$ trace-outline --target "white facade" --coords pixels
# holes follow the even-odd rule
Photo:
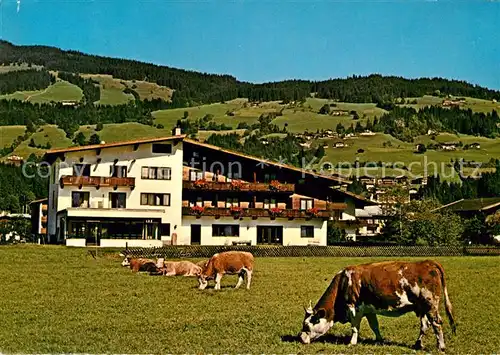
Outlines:
[[[201,234],[200,245],[230,245],[234,242],[241,243],[248,243],[251,245],[257,245],[258,227],[282,227],[282,245],[287,246],[294,245],[298,246],[317,245],[327,245],[327,221],[319,219],[310,220],[300,219],[295,219],[291,221],[286,218],[277,218],[273,220],[269,218],[261,218],[254,220],[248,217],[236,220],[231,217],[222,217],[218,219],[211,217],[205,217],[197,218],[193,216],[184,216],[181,233],[182,238],[178,240],[179,244],[183,244],[187,245],[191,244],[191,225],[200,225]],[[239,235],[231,237],[215,236],[212,235],[213,225],[239,225]],[[314,226],[314,237],[301,237],[301,226]]]
[[[105,247],[157,247],[172,243],[173,238],[178,245],[200,244],[205,245],[230,245],[234,242],[256,245],[265,243],[259,242],[258,235],[265,228],[279,230],[281,245],[327,245],[327,218],[291,218],[247,217],[243,218],[204,216],[198,218],[190,215],[183,216],[183,136],[167,138],[163,141],[145,141],[127,142],[120,145],[105,145],[89,148],[52,151],[48,153],[53,159],[49,190],[48,209],[48,228],[49,241],[64,243],[69,246],[86,246],[90,243]],[[134,223],[143,225],[142,235],[125,235],[111,233],[110,225],[116,223]],[[148,167],[161,168],[170,168],[170,180],[145,178],[143,169]],[[213,236],[213,225],[238,225],[238,235],[230,237]],[[170,194],[169,204],[153,205],[144,204],[144,197],[140,194]],[[135,183],[109,184],[111,173],[117,169],[126,169],[126,179],[135,178]],[[113,193],[125,193],[125,207],[121,208],[113,205],[110,199]],[[153,153],[153,144],[172,144],[171,153]],[[78,180],[74,168],[84,164],[90,165],[85,174],[84,180]],[[199,231],[197,241],[192,240],[192,224]],[[73,196],[84,196],[84,203]]]
[[[75,218],[91,220],[98,220],[102,218],[128,219],[133,218],[153,219],[164,224],[170,224],[170,234],[181,224],[182,172],[182,141],[177,141],[176,145],[171,141],[167,141],[160,144],[172,144],[172,154],[152,153],[152,143],[111,147],[103,147],[100,151],[96,149],[79,151],[71,151],[64,153],[64,162],[60,157],[55,161],[50,182],[49,195],[48,234],[59,241],[70,237],[64,227],[64,219]],[[73,176],[73,167],[78,164],[90,164],[90,177],[110,177],[112,168],[126,167],[126,177],[135,179],[135,186],[100,186],[97,190],[95,186],[66,185],[62,188],[59,182],[62,176]],[[170,204],[166,206],[153,206],[141,204],[141,193],[155,193],[170,194]],[[170,180],[142,178],[142,167],[170,168]],[[88,207],[75,207],[72,203],[72,192],[88,192],[89,201]],[[126,193],[126,208],[111,208],[110,193]],[[170,235],[162,235],[159,230],[154,237],[154,241],[144,240],[142,244],[160,246],[162,242],[170,240]],[[132,240],[102,239],[100,244],[104,246],[124,246],[127,241],[131,244],[137,244]]]

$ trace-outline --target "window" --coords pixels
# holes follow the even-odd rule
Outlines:
[[[150,193],[141,193],[141,205],[160,206],[170,206],[170,194]]]
[[[110,208],[126,208],[126,193],[109,193]]]
[[[300,199],[300,209],[302,210],[306,210],[312,208],[313,208],[313,199]]]
[[[168,223],[163,224],[163,222],[160,227],[160,234],[163,236],[170,236],[170,224]]]
[[[226,201],[226,208],[229,208],[233,206],[235,207],[239,206],[238,198],[227,198]]]
[[[273,199],[264,199],[264,208],[267,209],[272,208],[277,208],[276,199],[272,198]]]
[[[191,198],[189,204],[190,207],[197,206],[203,206],[203,198],[201,197],[197,197],[195,198]]]
[[[72,192],[72,207],[81,208],[89,208],[89,192]]]
[[[90,176],[90,164],[76,164],[74,165],[73,166],[73,176]]]
[[[276,175],[274,174],[265,174],[264,177],[264,182],[268,183],[269,182],[273,180],[276,180]]]
[[[215,237],[219,236],[230,237],[238,237],[239,235],[239,225],[231,225],[213,224],[212,227],[212,236]]]
[[[304,238],[314,238],[314,226],[301,226],[301,237]]]
[[[197,171],[191,170],[190,173],[190,181],[194,181],[198,180],[203,179],[203,172],[201,171]]]
[[[158,143],[152,145],[152,152],[155,153],[171,154],[172,152],[172,145],[170,144],[158,144]]]
[[[171,180],[171,168],[167,167],[142,167],[141,172],[141,178],[144,179],[165,180]]]
[[[117,177],[121,178],[123,177],[127,177],[127,166],[113,165],[111,166],[110,167],[110,173],[111,177]]]

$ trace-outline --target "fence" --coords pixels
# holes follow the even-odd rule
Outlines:
[[[500,247],[475,247],[453,246],[430,247],[426,246],[196,246],[190,245],[188,246],[168,246],[157,248],[128,248],[122,251],[124,255],[135,258],[141,257],[146,258],[208,258],[217,253],[231,250],[246,251],[250,252],[256,257],[378,257],[408,257],[412,256],[419,257],[442,256],[469,256],[500,255]]]

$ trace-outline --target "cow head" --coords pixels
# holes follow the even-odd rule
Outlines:
[[[199,275],[198,274],[199,289],[202,290],[206,288],[208,284],[208,277],[202,273],[201,271]]]
[[[125,267],[128,266],[130,266],[130,261],[129,257],[125,257],[124,260],[123,260],[121,265]]]
[[[299,336],[303,344],[308,344],[312,341],[315,340],[329,331],[334,322],[327,319],[326,310],[322,308],[316,309],[318,310],[313,310],[311,301],[308,308],[304,308],[305,310],[305,317],[303,323],[302,330]]]

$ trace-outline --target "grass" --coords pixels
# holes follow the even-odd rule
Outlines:
[[[222,291],[198,290],[196,280],[192,278],[153,277],[142,274],[133,274],[127,269],[120,266],[121,259],[114,253],[94,259],[87,254],[86,250],[52,246],[5,246],[1,248],[0,269],[2,276],[2,301],[0,305],[0,351],[7,353],[284,353],[410,353],[419,331],[418,320],[412,313],[399,318],[380,317],[381,331],[386,340],[385,345],[376,345],[371,341],[374,337],[365,320],[361,326],[360,341],[356,347],[348,347],[344,342],[350,331],[348,326],[336,324],[324,340],[307,346],[297,343],[293,338],[300,330],[303,317],[303,306],[311,299],[315,301],[322,295],[334,274],[344,266],[383,259],[379,258],[257,258],[251,290],[233,290],[236,276],[227,276],[222,279]],[[500,284],[500,265],[497,257],[438,257],[446,271],[448,289],[458,325],[458,335],[453,337],[447,320],[443,326],[448,353],[497,353],[500,335],[495,316],[500,311],[497,300],[500,295],[500,288],[493,286]],[[426,351],[438,352],[431,329],[425,338]],[[29,260],[29,263],[17,262],[12,260]]]
[[[16,140],[18,136],[22,136],[24,134],[25,130],[25,126],[19,126],[0,126],[0,148],[4,147],[9,146]]]
[[[43,90],[33,91],[19,91],[15,93],[6,95],[0,95],[0,99],[2,99],[26,101],[34,103],[43,103],[58,102],[68,100],[78,101],[82,99],[83,95],[82,90],[77,86],[65,81],[60,80]]]
[[[48,142],[51,142],[52,149],[69,147],[72,143],[70,139],[66,138],[65,132],[57,127],[56,125],[44,125],[37,130],[29,139],[23,142],[14,150],[13,154],[18,155],[23,157],[27,157],[33,153],[40,156],[44,154],[45,150],[28,146],[32,137],[36,145],[44,145]]]
[[[43,67],[41,66],[33,65],[29,66],[28,64],[24,63],[17,65],[3,65],[5,64],[0,65],[0,74],[9,72],[14,71],[26,70],[35,69],[40,69]]]
[[[469,109],[469,108],[475,112],[480,112],[487,113],[493,110],[500,111],[500,103],[487,100],[465,97],[465,103],[459,107],[463,109]],[[401,106],[412,107],[418,109],[423,108],[421,107],[436,105],[440,106],[444,99],[443,98],[429,95],[424,95],[426,96],[415,98],[409,98],[405,99],[410,101],[417,100],[417,104],[405,104]]]

